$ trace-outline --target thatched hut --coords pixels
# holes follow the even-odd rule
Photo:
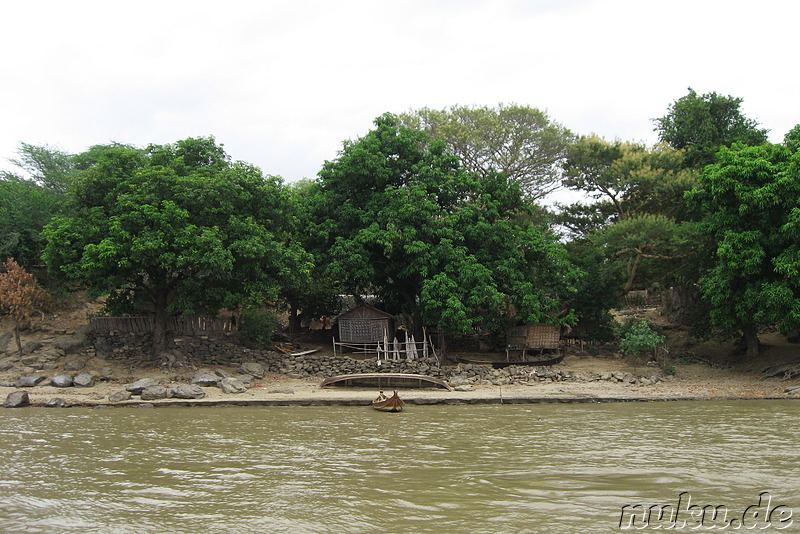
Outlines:
[[[529,350],[536,350],[540,351],[549,350],[556,350],[559,348],[560,334],[561,332],[559,327],[541,323],[531,323],[525,325],[509,328],[506,333],[507,344],[510,349],[521,350],[523,354]]]
[[[344,346],[353,346],[353,348],[365,348],[369,346],[374,348],[379,343],[383,343],[387,338],[391,339],[394,335],[395,326],[393,316],[383,311],[368,305],[361,305],[338,316],[334,321],[337,325],[339,335],[338,344]]]

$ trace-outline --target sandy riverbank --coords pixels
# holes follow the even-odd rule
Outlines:
[[[738,378],[722,378],[714,380],[688,380],[676,379],[646,386],[634,386],[604,381],[496,385],[476,385],[472,391],[451,391],[428,388],[400,388],[400,395],[407,404],[471,404],[589,402],[762,399],[800,399],[800,388],[788,393],[791,385],[781,381]],[[256,386],[238,394],[226,394],[216,387],[204,387],[205,397],[197,400],[167,399],[143,402],[137,396],[128,401],[113,403],[108,400],[109,395],[125,389],[125,384],[102,383],[90,388],[56,388],[48,385],[26,388],[33,406],[41,406],[54,397],[64,398],[68,406],[136,406],[147,404],[155,406],[270,405],[369,405],[378,388],[320,388],[317,379],[291,379],[277,375],[257,381]],[[0,397],[4,398],[19,388],[0,387]]]

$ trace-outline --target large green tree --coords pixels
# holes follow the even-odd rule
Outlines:
[[[714,242],[712,264],[701,280],[702,295],[711,304],[711,322],[730,332],[741,332],[746,342],[747,356],[753,357],[759,354],[758,326],[776,324],[785,332],[800,326],[800,153],[789,135],[785,145],[740,146],[721,149],[714,164],[707,167],[697,188],[688,197],[703,212],[702,229]]]
[[[511,315],[522,321],[559,322],[563,298],[573,291],[578,272],[566,260],[565,250],[548,230],[536,224],[516,182],[499,173],[468,173],[441,142],[430,143],[426,133],[403,126],[397,117],[387,114],[375,120],[375,128],[361,139],[346,143],[338,158],[326,163],[319,175],[320,201],[315,214],[316,232],[328,251],[328,272],[353,294],[378,293],[387,301],[397,303],[400,310],[412,319],[414,330],[419,333],[423,324],[434,324],[444,331],[461,334],[471,332],[476,328],[498,326]]]
[[[737,142],[752,146],[767,142],[767,130],[759,128],[758,122],[745,116],[740,109],[743,99],[718,94],[714,92],[699,95],[690,87],[689,93],[671,104],[666,115],[654,120],[660,140],[677,149],[686,150],[686,165],[692,167],[702,167],[713,162],[717,150],[723,146],[730,146]]]
[[[57,217],[46,228],[47,245],[44,256],[50,270],[86,284],[95,294],[110,294],[112,303],[144,301],[154,317],[153,352],[155,357],[165,348],[168,319],[171,313],[215,312],[221,307],[230,307],[249,302],[259,303],[278,296],[281,280],[291,276],[301,277],[307,274],[304,252],[287,235],[291,215],[286,210],[285,191],[279,178],[263,175],[260,170],[246,163],[233,162],[213,138],[190,138],[173,144],[152,146],[142,149],[118,144],[93,147],[74,159],[79,170],[74,186],[75,215]]]
[[[499,104],[496,108],[485,107],[453,106],[443,110],[435,110],[424,108],[401,117],[408,126],[426,131],[431,139],[444,141],[451,152],[460,158],[463,167],[467,170],[484,176],[492,172],[499,172],[518,182],[531,200],[536,200],[560,187],[560,165],[572,135],[567,129],[551,120],[545,112],[527,106]]]
[[[573,232],[572,238],[587,241],[604,253],[607,259],[623,263],[626,272],[625,283],[618,289],[621,293],[672,277],[685,268],[692,255],[692,245],[696,230],[682,195],[696,184],[698,174],[693,170],[683,168],[683,153],[663,144],[650,148],[640,144],[619,141],[609,142],[595,136],[581,138],[569,148],[567,160],[564,166],[564,186],[587,193],[596,202],[588,205],[580,204],[564,208],[558,219]]]

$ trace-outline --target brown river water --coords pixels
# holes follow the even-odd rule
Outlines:
[[[633,530],[717,531],[725,524],[732,530],[767,532],[800,532],[800,400],[591,404],[410,406],[401,414],[376,412],[367,407],[257,407],[65,409],[26,408],[0,411],[0,532],[53,533],[206,533],[597,533]],[[656,520],[634,512],[655,505],[675,515]],[[707,504],[727,513],[725,519],[702,517],[696,511]]]

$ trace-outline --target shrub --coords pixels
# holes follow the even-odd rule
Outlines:
[[[260,349],[266,349],[271,347],[273,335],[278,325],[278,320],[274,314],[266,310],[253,307],[249,307],[244,310],[241,319],[241,330],[244,335],[245,339]]]
[[[649,352],[654,353],[657,347],[665,342],[664,337],[656,333],[650,326],[647,321],[640,321],[638,322],[630,322],[625,325],[622,330],[622,336],[619,345],[620,351],[623,355],[631,357],[638,362],[642,355]]]

